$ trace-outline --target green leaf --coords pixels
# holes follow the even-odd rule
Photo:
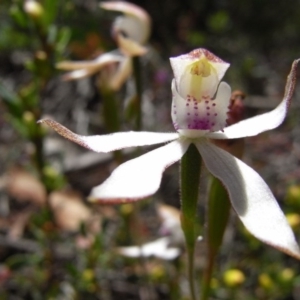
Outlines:
[[[29,133],[26,126],[25,127],[24,123],[22,119],[15,118],[11,116],[9,119],[10,122],[15,129],[21,136],[25,138],[29,138]]]
[[[19,96],[15,93],[11,91],[1,82],[0,83],[0,97],[7,107],[10,114],[15,117],[21,118],[23,114],[23,105],[21,100]]]
[[[10,15],[14,21],[17,25],[23,28],[27,28],[27,18],[23,11],[18,5],[14,4],[15,5],[12,5],[9,12],[10,12]]]
[[[208,245],[211,252],[217,253],[222,243],[223,237],[227,224],[231,207],[227,192],[223,185],[217,178],[213,178],[210,188],[208,206],[208,222],[207,226],[208,234]]]
[[[52,23],[53,23],[56,17],[58,10],[59,5],[59,1],[57,0],[44,0],[43,2],[44,12],[45,10],[44,22],[46,26],[48,26]]]
[[[61,27],[58,33],[56,45],[56,51],[60,54],[62,54],[65,50],[70,41],[72,33],[70,29],[71,28],[65,27]]]

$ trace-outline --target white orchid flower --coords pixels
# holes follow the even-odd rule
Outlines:
[[[164,170],[173,163],[179,161],[192,143],[197,147],[208,170],[223,183],[228,192],[232,206],[241,220],[249,231],[260,240],[277,248],[288,254],[300,259],[300,252],[292,231],[285,217],[271,191],[259,174],[240,160],[212,143],[210,139],[232,139],[256,135],[262,132],[275,128],[281,124],[285,118],[295,86],[296,70],[298,61],[294,61],[287,83],[284,97],[280,104],[273,110],[267,113],[247,119],[225,128],[231,92],[229,85],[224,82],[220,82],[229,65],[205,49],[197,49],[185,55],[171,58],[171,63],[175,76],[172,85],[173,96],[172,111],[172,118],[177,133],[130,132],[122,132],[99,136],[81,136],[74,133],[52,120],[41,120],[68,139],[96,152],[108,152],[128,147],[142,146],[170,142],[164,146],[124,163],[114,170],[110,177],[104,183],[92,189],[90,200],[108,203],[129,203],[150,196],[158,190]]]
[[[148,41],[150,34],[151,24],[151,20],[147,12],[138,6],[134,5],[134,4],[122,1],[110,1],[108,2],[101,2],[100,7],[107,10],[120,12],[124,14],[116,18],[116,19],[113,25],[113,34],[118,44],[119,48],[125,55],[130,56],[139,56],[144,54],[148,51],[143,45]]]
[[[115,38],[118,45],[119,49],[111,52],[101,54],[93,60],[87,61],[63,61],[57,64],[56,67],[61,70],[72,71],[61,76],[65,81],[75,80],[91,76],[99,72],[104,69],[109,69],[109,72],[106,72],[102,79],[105,78],[105,82],[112,90],[119,90],[123,84],[132,72],[131,61],[131,56],[138,56],[143,55],[148,51],[144,45],[148,40],[150,33],[151,23],[149,15],[141,8],[133,4],[121,1],[112,1],[110,2],[101,2],[100,7],[104,9],[123,13],[124,15],[117,17],[113,25],[113,35]]]

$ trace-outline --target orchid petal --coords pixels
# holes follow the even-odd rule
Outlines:
[[[194,130],[203,135],[210,131],[216,131],[224,128],[226,124],[227,114],[229,107],[231,91],[230,87],[227,83],[223,82],[220,83],[215,99],[207,99],[199,102],[189,98],[185,99],[180,96],[176,88],[175,82],[173,79],[172,86],[173,99],[172,108],[172,118],[174,127],[183,135],[185,135],[185,130]]]
[[[138,6],[134,4],[128,2],[120,1],[104,1],[100,3],[100,7],[107,10],[116,11],[123,13],[127,15],[135,16],[135,17],[145,21],[149,20],[150,22],[150,18],[148,14],[145,10]]]
[[[122,16],[117,18],[114,24],[114,30],[118,32],[120,31],[125,33],[128,37],[134,40],[139,43],[144,43],[148,40],[150,33],[150,25],[151,23],[150,18],[147,12],[138,6],[131,3],[120,1],[113,1],[109,2],[104,2],[100,3],[100,7],[107,10],[116,11],[124,13],[127,16]]]
[[[113,33],[116,33],[121,32],[127,37],[134,41],[135,41],[140,44],[144,44],[148,41],[150,33],[150,23],[146,23],[140,20],[135,17],[126,15],[127,16],[121,16],[117,18],[116,19],[113,24]]]
[[[168,142],[178,138],[178,133],[166,133],[144,132],[120,132],[104,135],[87,136],[83,136],[76,134],[57,122],[53,120],[49,119],[44,119],[39,121],[39,123],[45,124],[54,129],[57,133],[66,138],[88,149],[98,152],[106,153],[117,150],[129,147],[135,147],[140,146],[151,145]]]
[[[91,68],[87,69],[83,69],[70,72],[66,73],[61,76],[61,79],[64,81],[68,81],[80,79],[86,78],[96,73],[97,73],[98,69],[96,68]]]
[[[110,88],[114,90],[114,91],[118,91],[130,75],[132,71],[132,68],[131,59],[127,57],[119,64],[117,71],[111,76],[113,77],[109,80],[109,84]]]
[[[90,197],[90,201],[99,201],[102,203],[126,203],[135,201],[149,196],[155,193],[158,189],[161,182],[162,174],[167,167],[181,159],[187,149],[190,142],[177,140],[155,150],[149,152],[137,158],[127,161],[114,170],[110,177],[102,184],[92,189]]]
[[[137,42],[132,39],[125,37],[124,37],[122,33],[118,33],[116,38],[119,48],[124,55],[133,56],[139,56],[143,55],[147,52],[147,48],[143,46]]]
[[[122,56],[112,52],[108,53],[106,53],[99,55],[96,59],[88,61],[63,61],[56,64],[56,68],[63,70],[73,70],[88,69],[90,68],[99,70],[106,65],[113,63],[121,62],[124,58]]]
[[[251,168],[238,159],[221,149],[207,142],[201,142],[195,143],[203,159],[208,170],[216,177],[221,180],[228,192],[233,207],[246,228],[257,238],[266,243],[290,255],[300,259],[300,251],[292,231],[283,213],[269,188],[262,178]]]
[[[296,80],[296,76],[297,66],[300,60],[295,60],[292,65],[291,70],[288,76],[285,88],[285,93],[283,99],[279,105],[273,110],[267,113],[262,114],[242,121],[228,127],[224,128],[224,133],[220,132],[210,133],[209,137],[216,139],[232,139],[245,137],[250,136],[254,136],[262,132],[270,130],[275,128],[279,126],[284,120],[288,110],[294,92]]]
[[[109,52],[111,53],[106,53],[99,56],[95,59],[90,61],[74,61],[76,62],[68,61],[64,61],[57,64],[56,67],[63,70],[73,70],[73,72],[65,73],[67,74],[62,75],[62,79],[66,81],[75,80],[85,78],[90,76],[98,72],[103,68],[114,63],[118,63],[124,61],[124,58],[120,55],[114,52]]]

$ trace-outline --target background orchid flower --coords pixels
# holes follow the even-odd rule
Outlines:
[[[112,1],[110,2],[101,2],[100,7],[104,9],[123,13],[124,15],[117,17],[112,28],[113,35],[118,45],[119,49],[106,53],[101,54],[93,60],[87,61],[63,61],[57,64],[57,68],[62,70],[71,71],[71,72],[64,74],[62,78],[65,80],[75,80],[88,77],[99,72],[104,68],[109,69],[109,74],[105,74],[106,82],[109,87],[114,90],[118,90],[130,75],[132,71],[130,56],[139,56],[144,54],[148,51],[144,45],[148,40],[150,33],[150,27],[151,23],[149,15],[141,8],[133,4],[121,1]]]
[[[100,7],[104,9],[123,13],[122,16],[117,17],[113,25],[113,34],[120,49],[122,53],[128,56],[139,56],[144,54],[148,51],[143,45],[148,41],[150,34],[151,20],[147,12],[141,8],[131,3],[126,2],[122,1],[111,1],[107,2],[101,2]]]
[[[175,77],[172,84],[173,99],[172,106],[172,120],[177,133],[131,132],[121,132],[108,135],[96,136],[81,136],[74,133],[52,120],[47,119],[40,121],[51,127],[64,137],[87,148],[97,152],[108,152],[128,147],[142,146],[170,142],[164,146],[124,163],[114,170],[109,178],[103,183],[92,190],[90,197],[91,201],[100,201],[106,203],[126,203],[136,201],[154,194],[160,186],[163,171],[169,166],[182,158],[190,145],[194,144],[198,150],[209,172],[220,180],[228,192],[232,206],[241,220],[249,231],[257,238],[266,243],[271,245],[288,254],[300,259],[300,252],[292,231],[285,217],[272,193],[267,185],[257,172],[235,157],[213,144],[209,139],[222,139],[237,138],[254,135],[277,127],[282,123],[286,115],[295,86],[296,70],[298,60],[294,61],[286,85],[285,94],[280,104],[272,111],[237,123],[225,128],[230,99],[231,90],[228,84],[224,82],[220,82],[229,65],[205,49],[197,49],[187,54],[171,58],[171,63]]]

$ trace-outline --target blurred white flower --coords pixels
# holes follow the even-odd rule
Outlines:
[[[176,258],[180,255],[181,251],[179,248],[170,246],[170,238],[168,237],[162,237],[148,243],[146,243],[140,246],[136,246],[118,247],[117,252],[125,256],[130,257],[154,257],[166,260],[172,260]]]
[[[107,10],[120,12],[124,14],[116,18],[116,19],[113,25],[113,35],[122,53],[128,56],[139,56],[144,54],[148,51],[144,46],[148,40],[150,35],[151,25],[151,21],[149,16],[147,12],[141,8],[131,3],[120,1],[111,1],[109,2],[101,2],[100,7]]]
[[[158,204],[157,207],[158,216],[160,217],[161,223],[158,233],[163,236],[167,236],[170,237],[170,241],[175,245],[180,246],[184,245],[185,241],[182,229],[181,228],[180,215],[180,211],[176,208],[169,205],[162,204]]]
[[[131,3],[120,1],[113,1],[109,2],[101,2],[100,7],[106,10],[116,11],[124,14],[117,17],[112,27],[113,36],[118,44],[118,49],[107,53],[101,54],[93,60],[87,61],[63,61],[57,64],[56,67],[61,70],[72,71],[62,76],[63,80],[75,80],[91,76],[105,69],[105,76],[101,76],[101,80],[105,80],[105,84],[110,88],[114,90],[118,90],[130,75],[132,71],[131,62],[131,57],[144,55],[147,51],[147,49],[144,45],[148,40],[151,28],[151,23],[149,15],[141,8]]]

